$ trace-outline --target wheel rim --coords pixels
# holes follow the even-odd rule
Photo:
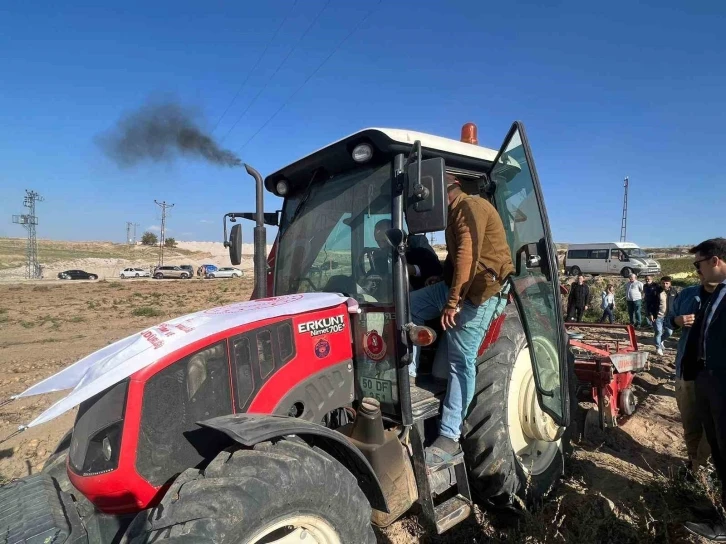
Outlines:
[[[328,521],[316,516],[303,514],[288,517],[272,523],[254,534],[249,540],[244,540],[245,544],[343,544],[337,532]]]
[[[525,348],[518,355],[512,372],[507,403],[509,432],[510,442],[517,460],[526,474],[537,475],[547,470],[560,450],[562,429],[556,425],[550,416],[540,410],[536,396],[536,388],[529,349]],[[533,339],[537,353],[544,355],[537,360],[550,362],[550,366],[557,360],[547,355],[551,351],[546,340],[538,337]],[[546,382],[548,372],[541,377]]]

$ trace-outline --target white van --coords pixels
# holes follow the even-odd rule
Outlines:
[[[624,242],[615,243],[571,244],[568,248],[564,262],[565,273],[571,275],[577,275],[581,273],[592,274],[619,274],[624,277],[628,277],[632,272],[639,276],[646,275],[660,275],[661,267],[657,261],[649,257],[647,253],[634,243]]]

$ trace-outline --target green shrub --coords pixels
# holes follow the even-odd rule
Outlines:
[[[154,317],[162,315],[162,313],[159,309],[149,306],[144,306],[140,307],[132,309],[132,315],[139,317]]]

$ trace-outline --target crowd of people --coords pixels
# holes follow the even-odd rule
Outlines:
[[[663,276],[658,283],[654,282],[652,276],[645,276],[645,283],[639,281],[635,274],[631,274],[625,286],[625,300],[630,324],[637,328],[652,328],[654,335],[654,340],[658,355],[663,355],[665,347],[664,343],[673,333],[673,327],[668,317],[678,292],[672,285],[672,278],[668,276]],[[590,289],[583,275],[579,275],[570,287],[568,295],[566,320],[572,322],[582,322],[585,314],[591,303]],[[615,320],[615,310],[616,304],[614,284],[608,283],[600,295],[600,307],[602,315],[598,322],[613,324]]]
[[[722,484],[722,505],[726,503],[726,425],[726,317],[724,298],[726,281],[726,238],[713,238],[690,249],[700,284],[678,290],[672,286],[672,277],[664,276],[657,282],[649,275],[643,283],[632,273],[625,284],[624,295],[629,324],[639,329],[652,328],[657,355],[663,355],[666,341],[676,330],[680,330],[675,359],[675,397],[681,417],[688,459],[686,469],[690,478],[711,459],[717,475]],[[700,521],[686,523],[687,531],[715,542],[726,542],[726,524],[719,512],[693,508],[694,514]],[[567,301],[567,320],[579,322],[590,305],[590,290],[581,274],[570,288]],[[615,285],[609,283],[601,294],[601,323],[615,321]]]

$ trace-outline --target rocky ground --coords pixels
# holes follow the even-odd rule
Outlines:
[[[673,387],[673,349],[668,349],[664,357],[655,356],[650,332],[641,332],[639,336],[642,348],[651,352],[652,368],[636,377],[637,411],[616,429],[591,433],[579,441],[567,467],[567,475],[553,494],[537,511],[506,523],[491,513],[478,510],[476,516],[439,538],[423,531],[414,512],[378,534],[381,543],[548,542],[693,542],[682,528],[682,522],[689,519],[688,504],[707,504],[714,490],[707,479],[691,484],[678,474],[686,455]],[[248,298],[252,287],[250,280],[129,281],[0,284],[0,399],[6,399],[97,349],[152,324],[177,315]],[[58,395],[48,395],[11,402],[0,406],[0,479],[4,481],[38,472],[56,444],[73,423],[73,412],[52,422],[14,435],[18,425],[28,422],[57,399]]]

